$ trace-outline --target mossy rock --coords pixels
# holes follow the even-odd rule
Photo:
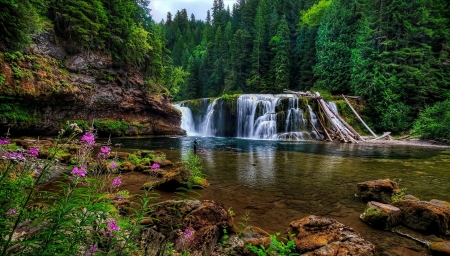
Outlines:
[[[203,178],[198,176],[194,176],[193,178],[192,176],[192,181],[193,185],[196,185],[194,186],[204,188],[209,186],[210,184],[207,180]]]
[[[122,172],[130,172],[134,170],[134,167],[132,163],[127,161],[128,162],[122,162],[120,165],[119,170]]]

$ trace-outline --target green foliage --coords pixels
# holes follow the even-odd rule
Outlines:
[[[73,137],[77,134],[73,133],[67,138],[57,137],[54,146],[49,151],[54,153],[46,160],[39,160],[34,154],[22,154],[21,164],[17,164],[16,159],[11,157],[12,152],[7,152],[0,144],[0,202],[4,210],[0,211],[0,231],[2,255],[18,254],[29,255],[61,255],[92,254],[107,255],[111,254],[118,255],[137,254],[138,246],[132,238],[140,232],[140,223],[151,198],[147,194],[143,197],[139,198],[140,204],[136,211],[128,217],[121,217],[104,194],[109,190],[109,176],[86,177],[87,173],[99,173],[94,170],[106,163],[107,159],[101,159],[89,163],[88,167],[78,166],[72,170],[70,176],[65,175],[55,182],[55,189],[50,191],[38,191],[38,185],[49,172],[57,158],[56,154],[68,145],[74,143]],[[17,231],[19,224],[34,230],[21,239],[12,239],[12,235]],[[86,159],[90,159],[93,145],[85,144],[78,148],[78,155],[87,155]],[[127,192],[121,191],[125,198],[129,196]],[[40,166],[39,172],[35,172],[35,166]]]
[[[320,0],[320,1],[307,10],[302,10],[301,13],[301,21],[300,26],[308,26],[310,27],[319,26],[321,22],[323,16],[325,12],[328,7],[332,2],[332,0]]]
[[[421,112],[417,120],[414,125],[414,129],[422,138],[427,139],[446,140],[450,140],[450,99],[442,102],[438,102],[432,106],[427,108]]]
[[[199,156],[192,151],[188,151],[183,157],[183,163],[184,165],[188,170],[193,177],[197,176],[201,177],[205,175],[202,172],[203,167],[200,159]]]
[[[270,245],[267,249],[262,245],[258,247],[251,245],[246,246],[251,250],[251,251],[259,256],[276,255],[298,255],[300,254],[294,253],[296,248],[295,241],[293,240],[287,240],[285,237],[284,240],[288,242],[285,243],[284,241],[278,241],[278,237],[281,233],[276,233],[276,235],[269,236],[271,241]]]
[[[126,121],[113,120],[109,119],[105,119],[97,120],[99,119],[95,120],[94,121],[94,126],[98,131],[98,132],[110,134],[118,136],[122,136],[128,134],[128,128],[130,127],[130,123]]]
[[[21,102],[17,102],[11,103],[9,100],[5,102],[5,100],[0,98],[3,104],[0,104],[0,119],[4,120],[13,128],[26,128],[35,123],[39,121],[39,117],[33,113],[35,112],[32,108]]]
[[[0,74],[0,85],[1,87],[4,83],[6,79],[5,75],[4,74]]]
[[[364,216],[371,217],[376,217],[381,215],[382,211],[378,209],[375,209],[374,207],[370,207],[366,209],[364,213]]]
[[[0,35],[1,33],[0,42],[4,43],[10,50],[16,50],[24,48],[27,44],[31,42],[31,37],[32,33],[35,33],[41,29],[42,25],[42,20],[38,13],[42,7],[40,1],[28,0],[15,1],[13,0],[4,0],[0,2]]]

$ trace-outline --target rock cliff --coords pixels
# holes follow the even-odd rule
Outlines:
[[[13,135],[56,135],[66,122],[76,122],[86,127],[93,123],[101,135],[106,136],[110,133],[114,136],[135,135],[181,135],[186,133],[180,128],[181,120],[181,115],[179,111],[172,107],[170,97],[165,94],[165,89],[158,86],[151,87],[147,86],[141,73],[137,70],[130,68],[114,66],[111,57],[101,53],[93,52],[85,52],[69,54],[64,45],[50,30],[34,37],[35,43],[22,53],[0,53],[0,133],[5,132],[9,126]]]

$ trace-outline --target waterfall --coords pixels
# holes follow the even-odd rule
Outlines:
[[[218,98],[212,101],[208,98],[185,103],[178,107],[183,114],[182,128],[186,130],[189,135],[213,136],[238,137],[242,138],[278,140],[312,140],[309,123],[300,107],[300,103],[298,97],[292,94],[280,94],[276,95],[268,94],[248,94],[232,99],[228,99]],[[313,124],[318,126],[318,122],[315,115],[308,105]],[[192,113],[181,108],[190,106],[195,107],[195,117]]]
[[[336,115],[338,115],[338,110],[336,104],[333,102],[328,102],[328,104],[332,110],[333,110]],[[348,132],[348,133],[352,133],[348,129],[341,121],[337,119],[336,121],[337,123],[340,127],[342,129]]]
[[[216,130],[214,124],[214,115],[215,111],[214,109],[217,103],[218,98],[216,98],[208,107],[205,120],[202,125],[202,129],[201,132],[202,136],[207,136],[212,137],[210,136],[215,136]]]
[[[319,130],[320,128],[319,121],[318,123],[317,117],[310,106],[308,104],[309,115],[310,113],[310,119],[314,126]],[[313,127],[312,129],[312,133],[315,135],[316,139],[320,139],[319,135],[317,133]]]
[[[182,114],[181,124],[181,128],[185,130],[188,136],[195,135],[196,133],[195,129],[195,125],[193,117],[192,112],[188,107],[184,107],[180,106],[183,104],[174,104],[176,105],[172,105],[179,110]]]
[[[249,95],[243,95],[239,97],[237,104],[237,121],[238,127],[237,136],[244,138],[271,139],[277,134],[277,127],[275,109],[279,102],[279,97],[273,95],[251,94]]]

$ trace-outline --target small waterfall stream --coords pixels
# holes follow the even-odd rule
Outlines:
[[[188,136],[191,136],[196,134],[195,128],[195,124],[192,113],[191,109],[187,107],[182,107],[181,104],[175,104],[174,107],[178,109],[182,113],[181,128],[185,130]]]

